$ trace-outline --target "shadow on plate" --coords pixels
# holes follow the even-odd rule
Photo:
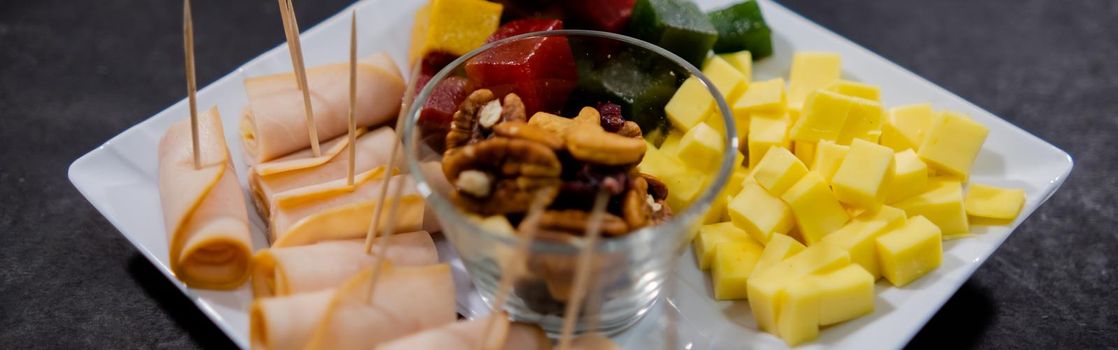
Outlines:
[[[966,282],[910,342],[905,349],[954,349],[975,348],[997,311],[992,301],[988,291],[970,282]]]
[[[237,349],[237,346],[159,271],[141,255],[135,253],[128,261],[128,271],[133,278],[140,286],[148,297],[156,301],[162,311],[168,314],[175,324],[186,332],[193,343],[204,349]]]

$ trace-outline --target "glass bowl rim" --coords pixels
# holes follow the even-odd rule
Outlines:
[[[515,246],[518,236],[502,234],[483,229],[470,219],[447,198],[432,188],[422,170],[416,155],[420,143],[414,135],[422,105],[416,101],[427,101],[435,86],[468,60],[492,48],[524,39],[553,36],[598,38],[618,41],[651,51],[677,64],[698,80],[712,95],[721,115],[726,131],[723,140],[724,150],[718,172],[695,202],[682,212],[673,214],[672,218],[663,224],[647,226],[620,237],[600,239],[595,250],[599,252],[614,252],[644,242],[653,242],[666,232],[676,232],[688,229],[680,219],[696,215],[701,220],[705,210],[722,190],[731,174],[739,142],[732,111],[722,95],[701,70],[675,54],[658,46],[636,38],[609,32],[575,29],[565,29],[525,33],[488,43],[457,58],[448,64],[430,79],[426,85],[407,106],[408,110],[402,136],[404,147],[403,151],[409,172],[414,178],[420,193],[428,204],[433,206],[436,212],[449,212],[453,215],[439,217],[441,227],[453,226],[457,230],[466,229],[472,235],[479,235],[487,239]],[[579,247],[568,242],[559,242],[536,239],[532,242],[531,251],[566,254],[576,252]],[[581,237],[575,235],[572,241],[581,242]]]

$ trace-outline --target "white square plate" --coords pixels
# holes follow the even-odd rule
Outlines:
[[[873,314],[823,330],[820,338],[803,348],[833,347],[858,349],[902,347],[978,267],[997,249],[1019,223],[1054,193],[1072,169],[1072,160],[1066,153],[949,92],[768,0],[761,1],[764,14],[774,33],[774,56],[755,63],[754,80],[787,75],[792,53],[801,50],[840,52],[846,77],[880,86],[886,106],[930,101],[936,108],[960,111],[989,127],[991,132],[973,170],[972,181],[1024,188],[1029,198],[1018,220],[1010,226],[975,227],[976,237],[945,242],[943,265],[931,274],[903,288],[893,288],[879,282],[876,308]],[[156,147],[168,125],[187,116],[186,101],[181,101],[124,132],[72,163],[68,175],[75,186],[107,219],[239,346],[248,348],[248,310],[252,297],[247,286],[233,292],[190,289],[172,277],[167,260],[167,245],[158,195]],[[780,339],[757,331],[746,302],[714,302],[708,277],[698,270],[689,254],[681,258],[674,294],[658,305],[645,319],[615,339],[626,348],[688,348],[786,348]],[[285,47],[272,49],[198,92],[200,108],[217,105],[222,113],[228,141],[243,186],[246,172],[236,132],[239,113],[247,101],[242,82],[247,77],[291,70]],[[413,14],[423,1],[367,0],[354,5],[358,10],[360,56],[386,50],[399,62],[405,62]],[[348,51],[348,13],[341,12],[303,34],[307,65],[344,61]],[[483,312],[459,264],[455,275],[460,284],[459,311],[467,316]],[[264,224],[251,209],[255,249],[265,248]],[[672,318],[679,343],[665,347],[663,329]],[[705,10],[721,7],[736,0],[698,1]],[[444,255],[453,260],[453,252]]]

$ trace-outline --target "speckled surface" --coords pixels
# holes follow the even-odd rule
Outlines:
[[[909,347],[1020,348],[1118,348],[1118,257],[1118,97],[1118,2],[1110,0],[1045,1],[1041,0],[928,1],[908,0],[854,0],[838,1],[786,0],[789,7],[1071,153],[1077,165],[1062,190],[1028,219],[925,327]],[[233,345],[68,184],[66,169],[81,154],[182,98],[180,8],[175,1],[122,1],[0,0],[0,339],[3,348],[225,348]],[[203,86],[283,40],[274,1],[194,0],[199,86]],[[297,1],[300,21],[307,27],[344,7],[346,0]]]

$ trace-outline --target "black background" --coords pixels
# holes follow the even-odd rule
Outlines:
[[[926,1],[916,0],[785,1],[786,6],[1066,150],[1076,159],[1076,167],[1063,189],[1028,219],[917,335],[909,347],[1102,348],[1118,346],[1118,299],[1115,295],[1118,242],[1118,179],[1118,0],[1045,1],[1041,0]],[[76,158],[183,97],[180,1],[132,0],[71,1],[57,0],[0,0],[0,348],[225,348],[233,344],[184,297],[79,195],[66,178],[67,166]],[[198,86],[204,86],[283,40],[274,0],[195,0]],[[347,0],[295,1],[300,21],[305,29],[345,7]]]

